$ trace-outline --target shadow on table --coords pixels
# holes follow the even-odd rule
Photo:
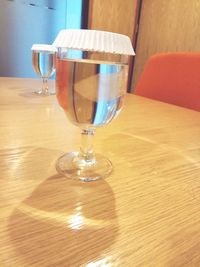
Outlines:
[[[48,108],[52,107],[51,105],[55,103],[57,104],[55,96],[55,94],[47,96],[43,96],[35,93],[36,90],[39,90],[39,87],[30,87],[26,86],[28,87],[9,87],[10,90],[5,96],[4,93],[0,99],[0,104],[1,108],[12,110],[12,111],[17,109],[17,110],[21,109],[32,110],[34,104],[35,110],[38,105],[44,108],[44,110],[47,106]]]
[[[26,98],[30,98],[35,99],[43,97],[47,97],[42,95],[35,93],[41,90],[42,86],[42,81],[39,81],[35,80],[30,83],[30,86],[27,81],[27,86],[11,86],[7,88],[10,90],[12,90],[18,92],[18,95]],[[55,92],[55,88],[55,84],[49,84],[49,90]],[[49,97],[55,96],[55,93],[54,94],[50,94]]]
[[[35,92],[40,90],[42,85],[37,85],[35,86],[23,86],[19,87],[21,86],[10,87],[7,89],[12,90],[13,90],[19,93],[18,94],[18,95],[26,98],[30,98],[34,99],[41,98],[42,96],[38,94],[35,93]]]
[[[106,251],[115,241],[118,231],[117,219],[115,211],[115,201],[113,192],[109,185],[103,180],[87,183],[74,181],[55,175],[47,179],[38,186],[14,211],[9,219],[8,229],[11,241],[15,249],[18,260],[27,262],[27,266],[31,266],[35,264],[38,266],[79,266],[84,263],[91,262],[101,258]]]

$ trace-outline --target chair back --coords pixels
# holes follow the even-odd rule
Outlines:
[[[145,66],[142,74],[139,81],[136,86],[134,92],[135,94],[168,103],[200,111],[200,53],[185,52],[183,53],[177,52],[175,53],[158,54],[151,57],[148,61]]]

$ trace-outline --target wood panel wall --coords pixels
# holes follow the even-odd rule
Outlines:
[[[89,0],[89,5],[88,28],[98,30],[109,31],[124,34],[130,37],[133,44],[135,40],[135,33],[137,22],[138,8],[141,0]],[[133,60],[131,57],[129,64],[129,81],[127,90],[129,90],[131,84],[132,76],[132,66]]]
[[[144,66],[149,57],[155,53],[164,52],[187,51],[200,51],[200,0],[151,0],[143,0],[141,14],[136,54],[134,65],[132,84],[133,89],[139,78]]]
[[[91,0],[89,6],[89,17],[88,28],[93,29],[99,30],[110,31],[124,34],[129,36],[133,41],[134,34],[135,18],[138,0]]]

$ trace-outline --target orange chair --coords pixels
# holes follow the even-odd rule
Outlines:
[[[171,53],[159,54],[152,56],[146,64],[140,79],[134,90],[135,94],[168,103],[199,111],[200,111],[200,53],[184,52],[180,53],[179,52],[175,53]]]

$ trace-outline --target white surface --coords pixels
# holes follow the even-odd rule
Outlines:
[[[57,50],[55,46],[46,44],[33,44],[31,50],[36,51],[43,51],[52,52],[56,52]]]
[[[75,29],[71,30],[67,29],[68,30],[61,30],[53,43],[53,46],[57,47],[75,49],[90,51],[110,53],[118,54],[131,55],[135,55],[130,39],[128,36],[116,33],[102,31],[90,30],[80,30]]]

